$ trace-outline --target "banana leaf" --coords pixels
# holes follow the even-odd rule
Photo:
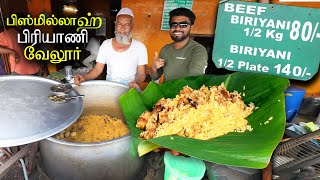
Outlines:
[[[289,80],[284,78],[268,75],[235,72],[234,74],[218,76],[208,75],[184,78],[170,81],[160,85],[151,82],[141,94],[134,89],[129,90],[128,92],[119,97],[119,102],[129,127],[132,139],[133,149],[141,156],[157,148],[162,147],[175,150],[189,156],[208,161],[221,164],[235,166],[253,168],[265,168],[268,164],[274,150],[282,138],[285,128],[285,105],[284,92],[289,84]],[[241,133],[231,132],[222,136],[207,140],[200,140],[172,135],[145,140],[141,140],[139,137],[141,130],[135,127],[136,122],[139,116],[146,110],[151,110],[156,102],[161,98],[174,98],[186,84],[193,89],[198,89],[203,85],[210,87],[214,85],[220,85],[223,81],[228,91],[236,91],[243,94],[242,97],[246,104],[253,102],[257,108],[251,115],[246,118],[254,130]]]

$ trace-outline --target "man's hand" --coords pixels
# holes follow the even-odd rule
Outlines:
[[[157,52],[155,52],[155,56],[152,64],[152,69],[155,70],[156,70],[164,66],[165,62],[165,60],[160,58],[159,57]]]
[[[164,151],[170,151],[171,154],[177,156],[184,156],[184,154],[180,153],[177,151],[165,148],[157,148],[159,149],[155,149],[154,152],[159,153],[157,152]]]
[[[84,76],[78,74],[74,76],[74,84],[76,85],[80,85],[83,81],[84,83],[85,79]]]
[[[136,82],[130,82],[129,84],[129,88],[134,88],[137,89],[140,93],[142,91],[139,86]]]

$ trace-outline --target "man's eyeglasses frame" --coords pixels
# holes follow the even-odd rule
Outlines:
[[[177,28],[179,26],[181,28],[187,28],[189,24],[190,26],[191,24],[192,23],[185,21],[181,21],[183,22],[171,22],[170,24],[170,28],[173,29]]]

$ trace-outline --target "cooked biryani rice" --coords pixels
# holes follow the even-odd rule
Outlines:
[[[219,86],[214,86],[210,88],[203,86],[198,90],[194,90],[187,86],[186,85],[174,99],[161,99],[156,103],[152,112],[146,110],[139,118],[136,125],[136,127],[145,131],[140,133],[140,138],[144,139],[148,139],[162,136],[175,134],[181,136],[205,140],[220,136],[232,132],[244,132],[247,130],[251,131],[252,129],[245,118],[253,112],[255,104],[251,103],[248,106],[242,101],[241,96],[238,92],[228,92],[223,83]]]
[[[55,138],[70,142],[81,142],[86,143],[99,142],[109,140],[123,136],[129,134],[129,130],[126,124],[125,124],[119,119],[105,115],[87,115],[85,116],[81,116],[75,123],[70,126],[65,130],[54,136]]]

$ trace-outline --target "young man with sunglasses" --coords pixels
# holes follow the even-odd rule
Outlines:
[[[183,77],[194,76],[205,74],[205,70],[207,66],[208,55],[206,50],[204,46],[196,42],[190,38],[190,33],[193,27],[194,22],[196,17],[192,11],[188,9],[184,8],[178,8],[173,10],[169,13],[170,17],[169,21],[170,23],[170,36],[174,42],[166,45],[161,49],[159,57],[157,53],[156,53],[151,69],[151,76],[154,81],[160,78],[163,73],[164,75],[164,82],[169,80],[181,78]]]

